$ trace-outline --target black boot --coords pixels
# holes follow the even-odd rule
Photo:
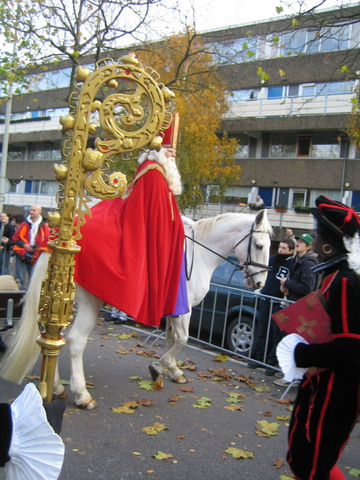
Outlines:
[[[3,341],[1,335],[0,337],[0,352],[3,353],[6,351],[7,347],[7,346]]]

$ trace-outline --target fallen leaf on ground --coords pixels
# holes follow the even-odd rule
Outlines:
[[[153,389],[153,382],[150,380],[141,380],[139,381],[138,382],[138,387],[141,389],[149,390],[149,391]]]
[[[185,392],[194,392],[194,388],[193,387],[189,387],[185,386],[183,387],[179,387],[178,390]]]
[[[150,351],[141,351],[139,350],[135,353],[140,356],[145,356],[147,358],[160,358],[160,356],[157,351],[152,350]]]
[[[241,399],[245,398],[245,396],[244,394],[240,394],[235,392],[230,392],[228,398],[225,400],[228,402],[236,404],[240,403]]]
[[[353,468],[349,470],[349,474],[356,477],[360,477],[360,471],[359,469],[355,469]]]
[[[159,451],[157,451],[157,453],[153,455],[153,458],[157,460],[164,460],[168,459],[173,458],[173,455],[171,454],[167,454],[163,452]]]
[[[235,447],[230,447],[225,450],[225,454],[226,453],[232,454],[233,458],[239,459],[244,458],[253,458],[254,456],[255,455],[251,452],[239,449]]]
[[[211,378],[213,375],[207,372],[198,372],[198,376],[201,378]]]
[[[286,421],[290,419],[290,416],[276,416],[276,419],[280,421]]]
[[[210,399],[206,397],[202,397],[197,400],[197,403],[192,405],[194,408],[203,409],[207,408],[212,405],[211,399]]]
[[[249,375],[242,375],[234,377],[234,380],[244,383],[250,387],[251,388],[255,387],[258,383],[258,382],[253,381],[253,377]]]
[[[239,406],[241,405],[236,404],[232,404],[230,405],[224,406],[225,409],[232,411],[243,411],[243,407]]]
[[[186,369],[184,370],[196,371],[197,367],[195,362],[190,359],[186,359],[185,361],[178,361],[177,364],[182,370]]]
[[[175,395],[171,397],[168,400],[168,402],[174,404],[181,399],[185,398],[185,396],[179,395]]]
[[[277,468],[281,468],[283,466],[284,462],[284,460],[280,458],[281,459],[276,459],[274,462],[274,467]]]
[[[230,375],[226,367],[222,367],[224,368],[216,369],[210,368],[209,371],[215,375],[219,377],[221,377],[226,380],[229,380],[233,378],[232,375]]]
[[[228,361],[229,360],[229,356],[228,355],[218,354],[217,354],[213,360],[213,361],[218,362],[224,363]]]
[[[265,411],[264,413],[263,411],[263,416],[268,417],[272,417],[272,412],[270,411]]]
[[[162,424],[158,422],[156,422],[154,424],[143,428],[142,431],[146,433],[148,435],[156,435],[160,432],[164,430],[168,430],[168,429],[165,424]]]
[[[163,381],[161,377],[157,377],[159,378],[154,382],[152,382],[152,390],[154,391],[158,391],[162,389],[164,384],[163,385]]]
[[[280,425],[278,423],[274,422],[270,423],[265,420],[259,420],[261,421],[257,421],[257,428],[255,433],[260,436],[268,437],[276,435],[278,435],[278,429]]]
[[[133,414],[138,406],[138,403],[134,401],[130,401],[132,402],[127,402],[118,407],[111,408],[114,413],[120,413]]]
[[[151,400],[142,399],[138,401],[139,405],[143,406],[148,407],[152,406],[154,402]]]
[[[256,386],[252,387],[254,390],[260,393],[268,393],[270,391],[268,387],[264,386],[258,387],[260,386]]]

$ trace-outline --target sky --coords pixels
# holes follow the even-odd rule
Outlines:
[[[272,18],[278,18],[285,15],[294,14],[298,12],[301,4],[303,10],[321,4],[321,9],[329,9],[334,7],[352,3],[359,4],[350,0],[179,0],[181,11],[189,13],[189,18],[192,18],[191,7],[192,5],[194,8],[197,31],[202,31],[255,22]],[[275,7],[282,7],[283,11],[280,15]]]
[[[232,26],[262,21],[273,18],[278,19],[284,16],[298,13],[301,4],[303,11],[314,6],[321,4],[321,9],[328,9],[352,3],[358,4],[358,1],[352,2],[349,0],[166,0],[165,5],[167,6],[153,7],[150,11],[150,24],[153,31],[152,36],[158,38],[164,35],[169,34],[178,33],[184,30],[184,22],[188,25],[193,25],[193,17],[195,17],[195,23],[196,31],[200,32]],[[181,21],[177,20],[172,9],[175,4],[181,12]],[[282,7],[283,11],[279,14],[276,7]]]

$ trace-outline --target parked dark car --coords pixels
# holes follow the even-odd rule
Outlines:
[[[254,291],[245,286],[243,272],[237,267],[238,263],[237,258],[232,256],[228,258],[232,263],[225,260],[215,269],[211,278],[210,289],[202,302],[197,306],[193,308],[190,324],[190,334],[195,337],[225,348],[243,355],[248,355],[253,339],[254,325],[256,317],[258,299]]]

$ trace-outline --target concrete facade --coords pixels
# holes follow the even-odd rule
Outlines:
[[[286,203],[289,213],[298,204],[312,206],[317,195],[324,193],[337,199],[341,199],[360,210],[360,155],[345,133],[356,86],[359,82],[360,24],[360,6],[315,15],[302,19],[297,29],[308,36],[318,28],[324,17],[330,27],[347,24],[344,35],[348,37],[338,50],[309,52],[287,56],[282,54],[286,37],[291,44],[290,32],[295,33],[291,17],[203,33],[203,40],[211,47],[223,49],[233,45],[236,54],[246,40],[254,46],[254,57],[226,62],[219,60],[219,70],[233,95],[228,113],[223,118],[221,131],[239,139],[240,145],[236,160],[243,172],[239,183],[228,192],[225,201],[236,204],[249,202],[257,194],[263,197],[266,207],[271,211],[276,204]],[[5,210],[11,213],[22,211],[34,196],[48,211],[54,206],[54,154],[60,151],[63,139],[59,123],[60,109],[66,110],[69,89],[60,85],[55,88],[24,95],[13,99],[9,141],[9,156],[6,175],[12,185],[11,191],[5,195]],[[5,102],[0,107],[0,142],[4,131]],[[258,71],[259,66],[270,76],[262,82]],[[294,220],[300,230],[303,225],[299,220],[299,214],[294,214]],[[279,41],[273,45],[268,39],[279,34]],[[340,67],[346,63],[349,67],[346,76]],[[56,68],[69,67],[66,62]],[[118,51],[113,58],[121,56]],[[289,217],[286,222],[294,223]]]

